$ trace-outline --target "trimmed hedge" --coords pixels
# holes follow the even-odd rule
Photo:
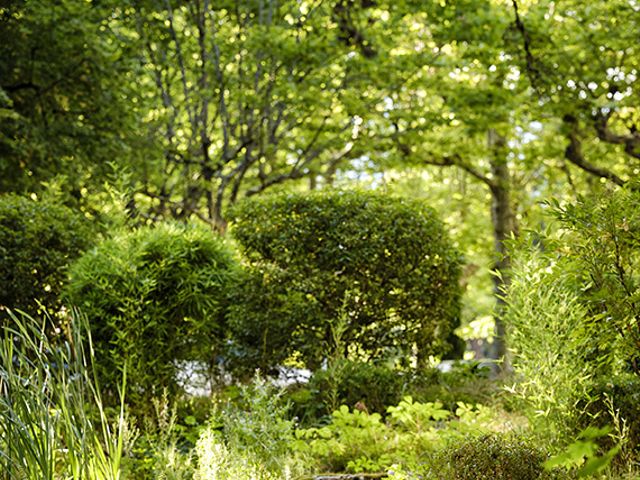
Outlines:
[[[37,201],[17,195],[9,194],[0,196],[0,286],[0,305],[15,310],[22,310],[33,316],[37,315],[41,309],[38,302],[51,314],[55,314],[61,306],[59,296],[67,278],[67,265],[90,246],[93,232],[88,221],[80,214],[63,205],[45,201]]]
[[[236,359],[248,366],[268,369],[295,354],[310,368],[317,369],[325,357],[351,353],[370,359],[398,356],[405,359],[417,351],[418,364],[425,364],[428,356],[446,353],[450,348],[451,331],[459,325],[459,296],[460,255],[452,248],[442,223],[433,210],[421,203],[369,192],[330,191],[307,194],[284,194],[241,202],[231,210],[231,232],[242,248],[248,260],[244,279],[235,290],[229,318],[235,337]]]

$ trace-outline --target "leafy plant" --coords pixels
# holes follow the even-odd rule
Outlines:
[[[202,480],[236,478],[243,480],[263,479],[268,480],[279,480],[292,478],[303,470],[298,458],[292,452],[291,448],[294,437],[294,423],[286,418],[288,406],[282,402],[281,395],[260,376],[256,376],[251,384],[241,388],[237,399],[214,413],[210,426],[203,431],[196,445],[196,452],[198,459],[198,467],[194,478]]]
[[[69,318],[63,331],[54,329],[58,326],[46,317],[42,322],[26,315],[16,316],[9,311],[13,326],[6,327],[0,343],[0,479],[51,480],[62,478],[77,479],[118,480],[121,476],[121,464],[123,456],[135,437],[135,432],[129,429],[124,410],[124,390],[126,386],[126,375],[120,388],[121,404],[114,425],[104,407],[91,361],[94,357],[90,333],[86,319],[74,313]]]
[[[385,423],[380,414],[367,412],[342,406],[332,414],[330,423],[324,426],[296,430],[295,450],[310,456],[318,462],[318,468],[323,471],[349,471],[354,472],[371,471],[378,472],[383,471],[424,472],[443,463],[439,453],[454,443],[460,443],[463,439],[483,435],[501,426],[496,424],[496,412],[480,405],[474,406],[460,403],[454,414],[437,402],[422,403],[413,401],[412,397],[405,397],[398,405],[389,407]]]
[[[227,289],[234,276],[236,262],[224,241],[206,228],[193,225],[163,224],[123,233],[104,242],[73,264],[67,296],[71,303],[81,308],[88,317],[94,337],[99,375],[111,397],[120,377],[119,372],[126,360],[130,365],[131,401],[141,407],[149,406],[151,398],[161,395],[166,387],[172,394],[178,390],[176,375],[179,361],[195,361],[206,367],[206,374],[214,377],[225,336],[224,310]]]
[[[2,312],[3,307],[15,310],[22,310],[33,315],[43,309],[53,315],[61,308],[59,296],[67,280],[67,266],[91,245],[93,232],[85,218],[80,214],[53,200],[40,200],[14,195],[2,195],[0,199],[0,288],[0,320],[9,316]]]
[[[459,256],[452,247],[443,226],[432,210],[420,203],[373,193],[338,191],[296,195],[278,195],[240,203],[231,212],[233,236],[238,240],[249,260],[247,276],[236,292],[230,315],[237,345],[254,364],[267,369],[284,361],[295,352],[299,352],[306,365],[315,371],[324,358],[331,358],[334,349],[333,324],[343,318],[348,320],[342,337],[345,356],[349,353],[371,359],[388,357],[401,352],[408,359],[414,347],[417,351],[417,361],[422,367],[431,354],[442,354],[450,350],[449,335],[459,323]]]
[[[559,467],[563,467],[568,470],[578,468],[577,477],[582,478],[597,475],[606,469],[621,449],[620,445],[615,446],[602,455],[598,455],[600,448],[596,440],[609,434],[610,428],[604,428],[588,427],[579,434],[574,442],[565,447],[564,451],[548,459],[544,464],[545,469],[550,470]]]
[[[587,357],[594,346],[585,329],[585,323],[590,316],[586,307],[581,303],[577,281],[581,276],[580,268],[571,260],[541,253],[535,246],[524,243],[514,256],[511,285],[507,297],[508,306],[505,317],[513,367],[519,380],[509,389],[524,401],[525,409],[534,425],[550,434],[552,438],[560,439],[575,429],[580,413],[575,405],[586,396],[594,371]],[[553,251],[552,243],[548,242],[546,247]]]
[[[543,465],[547,455],[541,450],[532,446],[522,439],[508,435],[490,434],[468,440],[460,446],[449,451],[447,455],[450,470],[445,474],[448,479],[457,480],[538,480],[544,478],[545,473]]]

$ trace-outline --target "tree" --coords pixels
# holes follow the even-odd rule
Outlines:
[[[171,216],[185,219],[194,214],[222,231],[225,227],[224,208],[243,196],[252,196],[286,181],[318,176],[355,152],[359,139],[354,109],[360,101],[354,91],[347,90],[358,84],[358,58],[350,55],[354,48],[339,43],[330,7],[322,3],[260,1],[247,3],[238,1],[214,2],[202,0],[195,2],[147,2],[123,9],[122,15],[132,26],[144,51],[143,64],[148,75],[140,80],[144,96],[154,98],[148,114],[158,142],[162,145],[162,157],[154,158],[160,174],[150,172],[142,180],[140,191],[151,200],[151,217]]]
[[[108,3],[71,0],[57,2],[21,1],[3,2],[0,11],[0,192],[38,191],[41,187],[40,182],[49,181],[56,176],[66,176],[66,188],[80,198],[82,188],[103,181],[108,161],[118,159],[123,164],[138,152],[132,154],[132,146],[137,145],[136,126],[140,120],[130,102],[133,84],[125,79],[125,72],[131,68],[130,57],[124,54],[105,25],[110,12]]]

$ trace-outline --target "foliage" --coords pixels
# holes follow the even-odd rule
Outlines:
[[[636,376],[629,373],[613,377],[599,378],[589,389],[587,398],[582,401],[580,406],[584,413],[580,419],[579,424],[587,429],[591,426],[612,430],[609,434],[600,438],[598,442],[601,449],[611,449],[617,446],[620,447],[620,453],[614,460],[615,464],[623,467],[633,465],[634,458],[638,458],[640,443],[640,382]]]
[[[383,414],[386,410],[387,406],[397,404],[401,399],[405,383],[401,373],[387,366],[348,360],[338,360],[338,364],[326,370],[318,370],[311,376],[307,388],[315,393],[313,401],[321,403],[325,408],[325,413],[330,413],[341,405],[348,405],[352,407],[356,405],[372,413],[377,412]]]
[[[309,455],[317,461],[321,470],[362,472],[367,471],[384,471],[397,468],[425,471],[439,462],[437,453],[468,436],[476,436],[499,428],[495,421],[497,416],[495,411],[480,405],[472,406],[460,402],[454,413],[445,409],[440,402],[415,403],[411,397],[406,397],[396,406],[392,406],[387,409],[386,423],[378,413],[371,414],[356,408],[352,410],[343,405],[332,414],[331,423],[325,426],[297,430],[295,449]]]
[[[593,427],[589,427],[580,433],[575,441],[567,446],[564,451],[550,458],[544,463],[544,467],[548,470],[558,467],[562,467],[569,469],[580,467],[576,474],[578,478],[590,477],[596,475],[606,469],[621,449],[620,444],[614,447],[601,456],[596,455],[599,449],[598,444],[596,440],[608,434],[611,429],[607,428],[600,429]]]
[[[126,361],[130,366],[131,401],[143,407],[140,402],[161,394],[164,387],[175,393],[178,361],[198,361],[207,366],[209,375],[214,375],[217,360],[225,335],[224,314],[226,290],[234,274],[235,260],[223,240],[205,228],[193,225],[162,224],[152,228],[147,227],[131,232],[122,233],[102,243],[73,264],[67,295],[71,303],[81,308],[88,317],[94,337],[98,372],[106,387],[112,392],[120,377],[119,372]]]
[[[0,307],[20,310],[34,314],[42,309],[53,315],[61,308],[59,296],[67,278],[67,265],[91,245],[94,232],[82,215],[51,199],[28,198],[10,194],[0,196],[0,285]]]
[[[514,436],[491,434],[466,441],[466,442],[448,453],[451,479],[458,480],[536,480],[544,478],[543,463],[547,455],[541,450]]]
[[[41,321],[25,315],[17,316],[9,312],[12,322],[4,330],[0,345],[0,479],[51,480],[62,478],[77,479],[118,480],[121,476],[121,462],[135,435],[128,427],[124,411],[125,379],[120,388],[121,401],[120,410],[114,425],[102,402],[91,361],[94,356],[88,324],[84,318],[74,313],[68,318],[61,331],[48,317]],[[45,334],[52,328],[55,335]]]
[[[534,238],[535,243],[522,243],[514,261],[513,280],[507,299],[509,306],[507,320],[509,324],[514,367],[523,379],[516,388],[539,416],[548,417],[559,432],[570,433],[578,428],[578,420],[588,401],[596,401],[592,384],[628,370],[636,371],[638,331],[636,306],[638,251],[638,192],[622,189],[596,201],[579,200],[576,204],[562,206],[555,204],[555,214],[565,228],[558,235],[540,234]]]
[[[121,47],[113,30],[106,28],[114,2],[91,3],[78,0],[65,0],[53,4],[45,0],[2,2],[0,16],[0,192],[36,191],[42,187],[39,183],[60,175],[66,176],[65,188],[78,196],[89,184],[102,181],[106,172],[103,168],[111,160],[136,158],[142,150],[132,151],[134,145],[140,147],[137,125],[143,119],[132,99],[138,62]]]
[[[589,199],[580,198],[577,202],[563,206],[556,205],[556,214],[563,227],[569,230],[565,239],[561,255],[577,262],[579,270],[575,280],[579,283],[582,303],[588,308],[591,319],[586,326],[597,361],[602,364],[601,368],[617,370],[628,369],[640,375],[638,348],[640,344],[640,307],[637,302],[640,297],[640,198],[640,190],[632,186]]]
[[[530,419],[539,426],[551,422],[552,434],[560,435],[573,431],[580,412],[574,407],[580,399],[585,397],[593,370],[586,360],[592,344],[584,331],[584,323],[588,316],[587,311],[580,301],[575,282],[578,271],[572,262],[560,259],[556,263],[537,250],[535,246],[525,244],[514,258],[512,280],[507,299],[508,309],[505,319],[508,326],[508,341],[512,354],[512,365],[520,381],[511,389],[527,402]]]
[[[507,401],[508,397],[502,388],[502,383],[500,379],[491,378],[488,368],[480,365],[476,362],[472,361],[467,363],[454,363],[452,369],[447,372],[441,372],[435,368],[414,372],[406,380],[405,392],[421,402],[441,401],[447,409],[455,410],[458,401],[470,404],[497,405]]]
[[[214,414],[211,425],[203,431],[196,446],[196,452],[198,459],[198,468],[194,477],[197,480],[234,478],[251,480],[256,479],[273,480],[290,479],[301,473],[302,465],[290,449],[293,438],[294,426],[292,421],[286,419],[287,405],[283,404],[279,394],[257,375],[252,384],[241,389],[239,397],[235,403],[230,403],[223,409]]]
[[[415,345],[419,364],[423,365],[430,354],[444,354],[450,347],[448,340],[459,319],[459,257],[450,246],[444,229],[432,210],[419,203],[387,197],[374,193],[338,191],[300,195],[280,195],[242,203],[232,211],[233,233],[249,259],[248,278],[237,291],[230,312],[230,319],[238,344],[258,366],[269,366],[280,363],[297,351],[306,365],[316,368],[326,356],[331,357],[336,351],[342,355],[354,354],[373,359],[387,357],[399,350],[406,357]],[[334,332],[340,322],[340,344],[344,349],[338,350]]]

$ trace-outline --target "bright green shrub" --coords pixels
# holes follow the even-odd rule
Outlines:
[[[370,413],[355,408],[351,410],[344,405],[332,413],[330,422],[325,426],[296,430],[295,450],[309,455],[316,460],[320,471],[348,471],[353,472],[399,470],[412,471],[416,474],[407,478],[417,478],[418,472],[425,473],[435,466],[437,472],[442,466],[441,454],[449,445],[462,443],[463,439],[483,435],[499,427],[496,423],[497,412],[480,405],[473,406],[460,403],[454,412],[444,409],[440,402],[415,403],[411,397],[406,397],[396,405],[388,408],[386,418],[377,413]],[[423,478],[433,478],[429,474]]]
[[[576,287],[576,277],[579,273],[575,264],[568,260],[556,262],[540,253],[534,247],[527,249],[522,247],[513,260],[512,282],[509,290],[507,311],[505,317],[508,343],[512,356],[512,365],[521,380],[513,386],[513,391],[525,401],[530,420],[538,427],[547,430],[552,437],[557,439],[574,431],[580,412],[574,407],[580,398],[584,398],[589,387],[592,368],[587,360],[592,345],[584,330],[584,324],[588,316],[586,308],[581,304]]]
[[[620,189],[592,199],[581,199],[574,204],[562,207],[556,206],[555,213],[563,228],[568,230],[563,238],[560,256],[576,262],[582,273],[577,279],[581,301],[589,311],[589,320],[586,326],[592,345],[590,361],[601,365],[600,372],[608,375],[607,369],[618,371],[627,369],[640,376],[640,356],[639,352],[640,338],[640,272],[640,191],[635,185],[625,189]]]
[[[582,200],[567,206],[554,205],[554,213],[561,227],[554,233],[545,232],[536,236],[535,242],[524,241],[514,245],[512,283],[507,296],[508,307],[505,319],[508,327],[508,342],[513,354],[513,366],[522,379],[514,389],[529,404],[531,417],[539,426],[546,427],[561,441],[564,433],[571,439],[585,424],[585,405],[590,404],[589,415],[606,416],[606,410],[594,411],[597,405],[603,405],[597,385],[626,372],[640,373],[638,349],[640,334],[638,320],[640,312],[640,191],[620,189],[606,196],[592,200]]]
[[[543,465],[547,457],[543,451],[514,436],[491,434],[469,440],[447,453],[450,469],[446,478],[453,480],[535,480],[547,478]]]
[[[249,261],[247,278],[236,291],[230,317],[240,355],[252,364],[264,368],[278,364],[297,351],[306,365],[315,370],[324,358],[332,357],[340,344],[341,354],[351,353],[374,359],[401,353],[406,359],[415,346],[419,364],[424,365],[428,356],[446,353],[451,348],[448,338],[458,323],[460,288],[458,284],[460,257],[451,246],[442,224],[431,209],[420,203],[369,192],[318,192],[304,195],[298,194],[279,195],[240,203],[231,212],[231,231],[242,247]]]
[[[69,301],[82,309],[89,319],[93,334],[99,371],[104,385],[111,388],[117,384],[118,372],[127,362],[131,389],[130,399],[136,401],[159,395],[167,387],[171,393],[176,390],[177,361],[199,361],[209,366],[211,375],[225,335],[224,314],[226,290],[234,275],[235,260],[223,240],[204,227],[165,224],[121,234],[104,242],[77,261],[72,267],[70,283],[67,293]]]
[[[67,265],[84,251],[91,243],[92,230],[84,217],[66,206],[47,201],[38,201],[15,195],[2,195],[0,201],[0,305],[15,310],[19,309],[34,315],[39,311],[37,300],[51,313],[58,311],[61,305],[59,296],[67,278]]]

